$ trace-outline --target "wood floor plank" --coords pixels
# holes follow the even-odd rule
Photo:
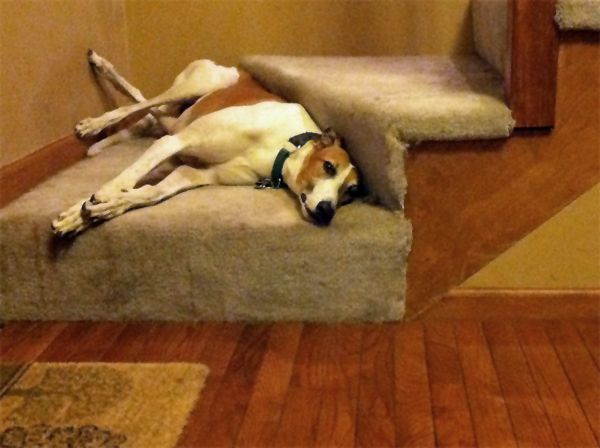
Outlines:
[[[395,406],[394,385],[395,381],[394,364],[394,325],[373,325],[365,328],[363,335],[362,354],[358,406],[358,413],[356,433],[356,446],[364,446],[390,447],[395,445]]]
[[[495,367],[512,422],[512,426],[519,446],[538,447],[545,447],[558,446],[547,416],[545,408],[540,398],[526,359],[516,334],[510,323],[502,322],[485,322],[484,327],[484,332],[489,345]]]
[[[328,379],[325,383],[319,385],[321,397],[319,418],[316,435],[316,446],[355,446],[355,432],[358,408],[359,388],[361,361],[363,326],[357,325],[337,325],[331,327],[326,339],[321,342],[327,347],[327,351],[322,352],[324,356],[319,361],[326,373],[323,377]]]
[[[500,446],[508,448],[517,446],[505,401],[500,387],[495,369],[482,328],[480,323],[466,322],[458,322],[455,326],[455,333],[458,351],[461,364],[474,427],[478,444],[484,446]]]
[[[476,440],[464,384],[462,369],[457,351],[453,323],[427,322],[425,326],[425,335],[427,355],[427,367],[429,376],[436,441],[436,446],[476,446]]]
[[[178,323],[162,323],[140,322],[138,323],[131,323],[122,331],[102,357],[102,361],[113,362],[159,362],[178,361],[177,354],[182,352],[182,344],[190,343],[189,336],[195,326]]]
[[[396,326],[395,339],[395,408],[396,446],[411,447],[426,447],[435,445],[435,440],[431,402],[431,397],[428,378],[424,329],[422,323],[410,323]]]
[[[202,362],[202,354],[208,344],[212,344],[211,336],[217,329],[221,323],[192,323],[184,325],[182,336],[177,343],[171,345],[167,355],[167,359],[172,362]]]
[[[596,440],[585,415],[582,410],[554,349],[545,331],[542,323],[531,321],[526,323],[514,323],[515,327],[528,363],[559,445],[584,447],[596,446]]]
[[[321,390],[327,379],[324,374],[325,370],[318,360],[324,358],[323,351],[327,351],[327,346],[321,342],[329,337],[330,329],[324,325],[306,324],[301,336],[284,408],[276,432],[274,446],[314,446],[316,442],[319,415],[321,407]]]
[[[0,361],[56,361],[203,362],[212,371],[179,441],[180,447],[220,446],[472,446],[476,444],[509,447],[513,441],[507,431],[508,418],[517,443],[523,446],[597,446],[600,405],[600,371],[592,353],[599,348],[598,321],[552,322],[537,321],[462,323],[436,320],[399,325],[327,325],[277,324],[272,327],[225,323],[204,324],[160,323],[10,323],[0,333]]]
[[[4,329],[0,332],[0,360],[7,362],[31,362],[35,360],[61,332],[67,324],[58,322],[36,322],[32,323],[24,322],[15,322],[13,323],[8,323]]]
[[[203,426],[197,429],[196,440],[200,442],[200,446],[233,446],[242,423],[255,381],[260,368],[269,338],[271,325],[247,325],[244,330],[229,363],[226,371],[216,393],[217,398],[211,405],[209,417]]]
[[[197,352],[197,359],[186,358],[188,360],[201,362],[210,368],[210,372],[200,398],[191,414],[181,436],[177,446],[195,448],[204,445],[203,435],[210,421],[213,404],[220,399],[219,394],[219,388],[232,357],[240,341],[245,325],[240,323],[221,323],[208,326],[206,336],[208,342],[204,346],[201,352]],[[196,348],[190,347],[194,352]]]
[[[562,321],[553,321],[546,324],[546,331],[552,342],[564,369],[577,396],[579,403],[587,418],[596,438],[596,442],[600,447],[600,372],[576,329],[572,324]]]
[[[114,341],[127,325],[125,323],[113,322],[102,322],[98,323],[84,322],[74,322],[68,324],[64,329],[40,355],[37,361],[73,362],[98,361],[112,345]]]
[[[597,367],[600,369],[600,321],[595,320],[593,321],[582,321],[576,323],[576,326],[587,348],[595,362]]]
[[[278,324],[273,327],[263,359],[236,442],[236,446],[256,447],[261,446],[271,446],[274,441],[278,424],[282,414],[298,348],[303,326],[302,324]]]
[[[28,332],[34,328],[36,322],[10,322],[3,325],[0,329],[0,360],[5,361],[9,360],[6,356],[9,352],[9,350],[14,350],[13,347],[25,338]]]

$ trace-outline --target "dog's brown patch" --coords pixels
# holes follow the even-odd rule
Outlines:
[[[240,76],[237,83],[225,88],[212,92],[196,102],[193,106],[189,107],[181,117],[177,121],[174,126],[173,132],[176,133],[180,131],[200,117],[229,107],[237,106],[252,105],[266,101],[285,102],[282,98],[269,92],[265,89],[246,72],[240,70]]]

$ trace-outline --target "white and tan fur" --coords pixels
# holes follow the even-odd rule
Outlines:
[[[88,198],[79,201],[53,221],[52,229],[59,236],[76,235],[95,223],[116,217],[131,209],[155,204],[180,192],[204,185],[253,185],[260,179],[270,175],[274,160],[282,147],[291,149],[290,137],[306,132],[322,133],[301,104],[288,103],[261,88],[249,75],[234,68],[223,67],[207,60],[194,61],[176,78],[174,84],[162,94],[148,100],[134,87],[115,71],[113,65],[92,51],[87,57],[97,74],[106,78],[137,103],[110,111],[98,117],[85,119],[76,125],[76,133],[81,137],[92,136],[111,126],[127,121],[134,123],[90,147],[88,154],[93,155],[110,145],[130,138],[153,127],[167,134],[157,140],[130,166]],[[298,196],[303,217],[319,224],[329,224],[343,195],[357,192],[358,174],[336,136],[326,131],[321,137],[292,152],[283,167],[284,180],[292,192]],[[144,184],[144,179],[166,168],[170,173],[155,185]],[[191,100],[196,102],[181,114],[180,105]]]

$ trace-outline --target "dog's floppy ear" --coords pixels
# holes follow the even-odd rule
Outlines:
[[[344,196],[342,200],[339,205],[342,206],[347,205],[351,203],[356,199],[364,197],[368,194],[368,192],[363,184],[352,184],[347,188]]]
[[[363,197],[367,195],[368,194],[368,190],[367,190],[365,185],[361,183],[359,184],[354,184],[348,187],[347,191],[349,195],[353,197],[354,198]]]
[[[316,141],[316,145],[318,149],[336,145],[341,147],[341,139],[332,128],[327,128],[323,133]]]

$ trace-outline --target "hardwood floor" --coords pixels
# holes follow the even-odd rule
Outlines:
[[[181,361],[202,362],[210,367],[211,373],[201,397],[179,441],[181,447],[216,446],[501,446],[598,446],[600,439],[600,320],[531,320],[455,321],[431,319],[402,324],[357,325],[277,324],[273,325],[142,323],[8,323],[0,332],[0,361],[103,361],[158,362]]]

